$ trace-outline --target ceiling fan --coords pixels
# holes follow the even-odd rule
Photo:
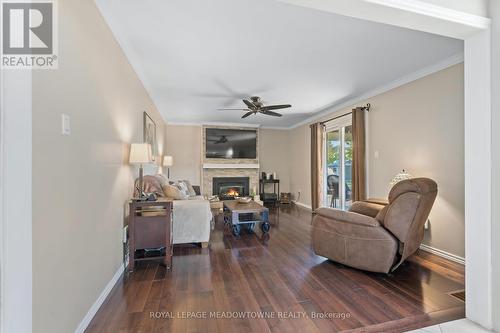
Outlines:
[[[214,144],[219,144],[228,142],[227,136],[226,135],[222,135],[218,140],[209,140],[207,141],[214,142]]]
[[[243,103],[247,106],[247,108],[237,109],[226,108],[217,110],[235,110],[248,111],[241,118],[245,118],[253,114],[261,113],[261,114],[278,117],[282,117],[282,114],[270,110],[275,110],[289,108],[292,106],[290,104],[272,105],[264,106],[262,101],[260,97],[256,96],[252,96],[249,100],[247,99],[242,99]]]

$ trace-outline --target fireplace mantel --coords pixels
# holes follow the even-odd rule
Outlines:
[[[249,164],[229,163],[204,163],[203,166],[204,169],[258,169],[260,168],[260,164],[256,163]]]

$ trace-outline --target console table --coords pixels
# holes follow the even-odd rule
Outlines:
[[[156,201],[139,201],[131,200],[129,203],[130,210],[129,217],[129,251],[130,255],[129,266],[129,272],[134,270],[136,261],[163,259],[163,262],[168,269],[171,267],[172,259],[172,249],[173,245],[172,238],[172,213],[173,205],[172,201],[164,198],[160,198]]]
[[[261,198],[261,200],[265,203],[271,203],[275,205],[279,203],[280,183],[279,179],[260,179],[259,184],[259,190]],[[265,191],[266,184],[272,184],[273,186],[273,193],[269,193]]]

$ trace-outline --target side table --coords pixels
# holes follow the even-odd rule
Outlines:
[[[131,200],[129,203],[130,210],[129,217],[129,251],[130,255],[129,266],[129,271],[133,271],[135,267],[136,261],[163,259],[163,262],[168,269],[171,268],[173,248],[172,235],[172,215],[173,205],[172,201],[164,198],[160,198],[156,201],[139,201]]]

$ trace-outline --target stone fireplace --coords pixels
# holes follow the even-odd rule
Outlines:
[[[213,187],[212,191],[213,195],[218,195],[220,200],[231,200],[239,196],[248,196],[250,192],[249,187],[249,177],[214,177],[212,181]]]
[[[214,128],[249,129],[246,127],[230,127],[208,126],[202,126],[203,147],[202,158],[202,194],[208,196],[216,195],[219,196],[221,195],[220,191],[219,180],[226,179],[245,179],[245,184],[225,184],[224,190],[231,191],[229,198],[223,198],[222,200],[232,199],[235,196],[234,191],[239,192],[241,186],[244,186],[244,193],[239,195],[247,196],[253,192],[257,193],[259,186],[259,159],[258,152],[259,134],[257,131],[257,155],[255,159],[234,159],[212,158],[207,158],[206,153],[206,134],[205,129],[209,127]]]

